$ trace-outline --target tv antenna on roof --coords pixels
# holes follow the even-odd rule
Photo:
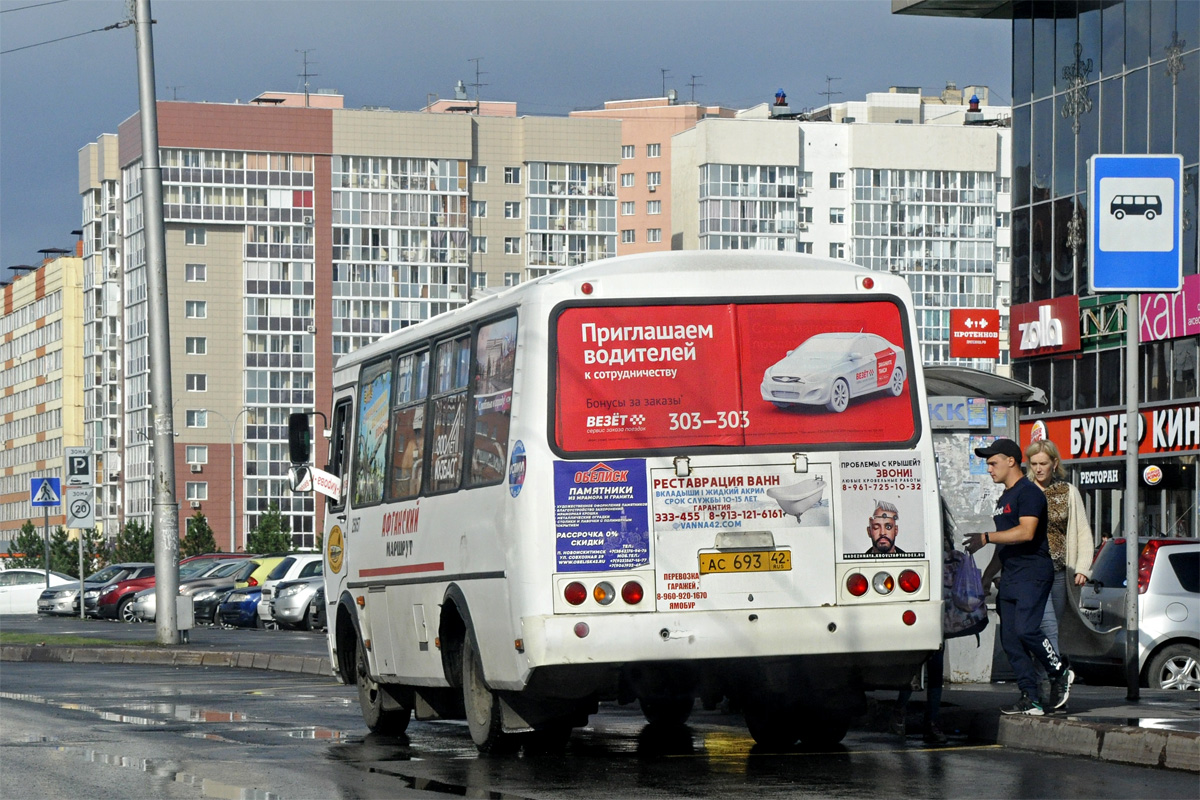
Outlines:
[[[305,108],[309,107],[309,77],[318,77],[318,73],[309,73],[309,67],[308,54],[313,49],[297,49],[295,52],[301,53],[303,57],[303,73],[297,75],[305,80],[303,84],[305,99]],[[311,62],[314,64],[318,62]]]
[[[704,86],[704,84],[696,82],[696,79],[704,76],[701,75],[691,75],[690,88],[691,86],[691,102],[695,103],[695,90],[697,86]]]
[[[842,91],[834,91],[831,89],[832,81],[842,79],[839,77],[826,76],[827,88],[824,92],[818,92],[818,94],[826,97],[826,105],[830,104],[832,96],[842,94]]]
[[[469,85],[475,89],[475,112],[478,116],[480,107],[480,97],[479,88],[489,85],[480,81],[481,75],[489,73],[480,71],[480,57],[467,59],[475,63],[475,82]]]

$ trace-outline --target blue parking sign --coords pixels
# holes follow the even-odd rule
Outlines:
[[[1090,219],[1088,239],[1090,264],[1089,289],[1093,292],[1146,292],[1179,291],[1182,285],[1182,157],[1178,155],[1094,155],[1089,160],[1089,197]]]

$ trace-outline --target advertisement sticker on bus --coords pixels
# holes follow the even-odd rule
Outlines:
[[[920,457],[908,452],[880,452],[842,460],[840,467],[839,493],[844,524],[840,526],[842,538],[842,558],[846,560],[901,558],[923,558],[925,544],[924,495],[922,491],[922,471]]]
[[[779,446],[849,442],[869,444],[908,443],[917,431],[900,307],[890,301],[874,300],[861,302],[809,302],[567,308],[557,318],[556,440],[564,451],[626,450],[692,446]]]
[[[522,440],[517,440],[513,446],[508,469],[508,482],[510,495],[515,498],[520,494],[526,476],[526,454]]]
[[[559,572],[614,570],[626,570],[641,566],[649,562],[649,529],[645,461],[638,459],[623,459],[594,463],[557,461],[554,465],[556,565]]]

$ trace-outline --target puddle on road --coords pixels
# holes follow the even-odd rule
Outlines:
[[[216,781],[178,770],[173,762],[118,755],[87,748],[66,746],[55,748],[59,752],[74,756],[80,756],[85,762],[134,770],[197,788],[203,796],[223,800],[281,800],[275,793],[253,787],[243,786]]]

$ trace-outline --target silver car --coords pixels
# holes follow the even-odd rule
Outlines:
[[[85,578],[84,587],[85,600],[90,600],[91,610],[95,609],[98,596],[102,588],[108,584],[139,577],[152,572],[154,565],[146,562],[136,562],[110,565]],[[43,591],[37,602],[37,613],[42,614],[71,616],[79,614],[79,590],[78,583],[57,587],[51,587]],[[85,608],[89,605],[85,601]]]
[[[185,578],[182,568],[179,589],[179,595],[190,596],[202,590],[225,582],[245,564],[245,559],[223,561],[211,561],[198,570],[197,577]],[[146,622],[153,622],[156,618],[156,590],[154,586],[140,591],[135,596],[131,608],[136,619]]]
[[[278,583],[274,588],[274,593],[270,603],[272,617],[284,627],[311,630],[315,627],[310,605],[318,590],[323,584],[323,576],[317,575],[311,577]]]
[[[1200,689],[1200,541],[1164,538],[1140,540],[1138,600],[1139,667],[1143,684],[1154,689]],[[1126,584],[1126,539],[1113,539],[1104,545],[1094,562],[1092,578],[1080,593],[1080,612],[1096,634],[1113,636],[1111,648],[1100,656],[1084,655],[1077,657],[1081,662],[1114,665],[1123,664]]]
[[[760,389],[763,400],[783,409],[799,405],[820,406],[837,413],[844,411],[852,398],[883,391],[897,398],[903,393],[906,376],[904,351],[879,335],[867,333],[832,332],[813,335],[765,371]]]

